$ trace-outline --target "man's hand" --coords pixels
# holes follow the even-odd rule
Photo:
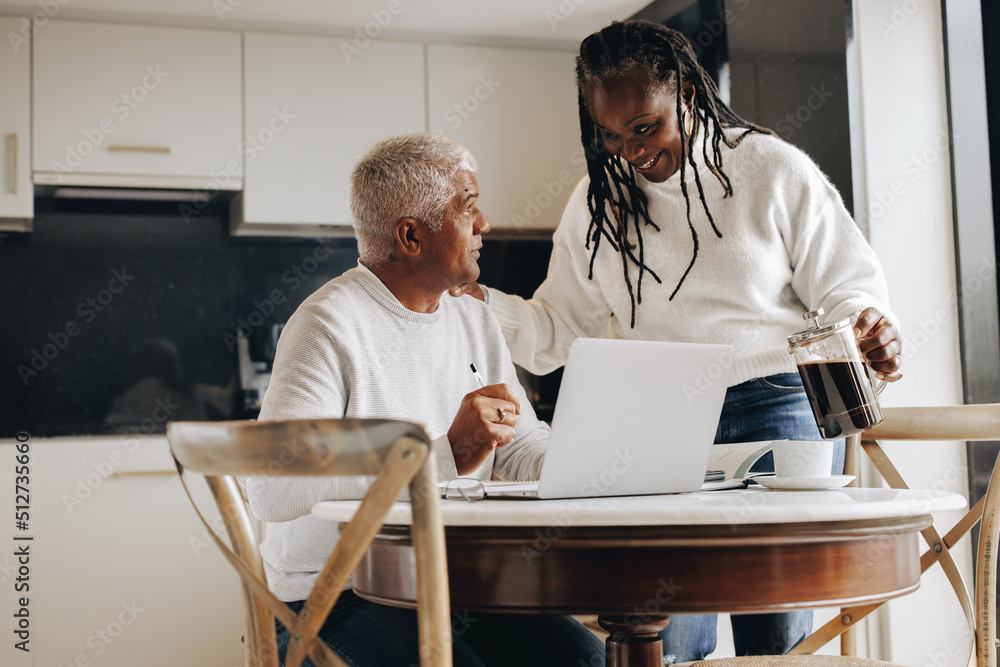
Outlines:
[[[901,364],[900,354],[902,346],[899,330],[878,310],[870,306],[860,314],[854,326],[856,336],[860,351],[876,374],[876,378],[891,382],[899,380],[903,375],[899,371]]]
[[[448,290],[451,295],[456,297],[468,294],[483,302],[484,300],[484,293],[478,283],[474,281],[470,281]]]
[[[494,449],[510,442],[515,434],[515,427],[520,409],[517,399],[504,383],[484,387],[468,394],[464,397],[448,433],[458,474],[465,475],[472,473],[484,463]]]

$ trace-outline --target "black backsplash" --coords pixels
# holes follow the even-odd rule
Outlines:
[[[10,437],[21,430],[40,436],[163,431],[167,419],[236,419],[256,416],[242,408],[234,337],[242,322],[257,330],[288,319],[301,301],[327,281],[357,264],[357,246],[353,239],[280,239],[233,237],[228,232],[228,209],[224,203],[215,203],[187,222],[178,202],[37,199],[33,232],[0,234],[0,305],[4,326],[0,327],[0,437]],[[483,283],[529,297],[545,276],[552,242],[487,239],[480,262]],[[542,403],[551,403],[558,380],[554,376],[541,381]]]

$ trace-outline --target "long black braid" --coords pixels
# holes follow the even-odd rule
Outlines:
[[[699,238],[691,219],[691,203],[686,182],[686,162],[692,168],[700,200],[716,237],[722,237],[706,202],[703,185],[694,159],[693,140],[699,126],[706,125],[702,147],[705,164],[722,186],[726,197],[733,195],[732,184],[723,169],[722,143],[734,150],[749,133],[775,134],[738,116],[721,100],[715,83],[698,63],[689,41],[681,33],[643,19],[613,23],[582,41],[576,64],[581,132],[589,172],[588,206],[591,216],[586,242],[587,249],[593,243],[588,277],[592,279],[597,254],[602,238],[621,256],[624,278],[631,302],[631,328],[635,326],[636,306],[642,302],[641,288],[644,273],[648,272],[658,283],[663,282],[645,262],[642,228],[648,225],[659,231],[659,227],[649,218],[647,197],[637,186],[632,165],[607,151],[586,107],[584,92],[587,83],[608,81],[638,69],[656,84],[665,84],[675,91],[675,102],[684,155],[680,167],[680,184],[686,204],[686,215],[695,248],[691,261],[668,299],[673,299],[693,266],[698,254]],[[690,137],[683,129],[683,82],[691,82],[694,88],[693,104],[695,128]],[[634,293],[628,269],[630,262],[638,267],[639,274]],[[733,140],[726,137],[724,130],[733,127],[746,130]],[[635,230],[639,253],[627,239],[630,226]],[[609,206],[615,219],[613,224],[608,214]]]

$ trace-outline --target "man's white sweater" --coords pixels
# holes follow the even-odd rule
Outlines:
[[[517,395],[521,408],[514,441],[498,449],[472,476],[488,480],[494,468],[503,479],[537,479],[550,429],[535,416],[520,385],[495,318],[484,304],[470,297],[443,297],[435,313],[423,314],[405,309],[370,270],[361,265],[328,283],[302,303],[283,330],[277,350],[272,377],[263,402],[259,420],[354,417],[399,419],[422,423],[433,441],[439,481],[458,476],[447,433],[464,396],[479,387],[469,365],[474,362],[488,384],[505,383]],[[373,480],[369,477],[308,478],[294,477],[256,477],[246,480],[251,511],[267,523],[266,540],[260,545],[270,588],[282,601],[304,600],[338,540],[336,525],[310,516],[311,506],[320,500],[361,499]]]
[[[692,258],[694,245],[686,217],[679,172],[663,183],[649,183],[640,175],[636,178],[649,201],[649,217],[661,228],[642,227],[644,262],[663,280],[660,285],[647,273],[644,277],[635,328],[630,328],[631,304],[624,280],[621,255],[603,240],[595,261],[593,281],[587,278],[592,252],[585,247],[590,217],[586,201],[589,179],[584,177],[572,194],[554,238],[554,247],[547,277],[530,301],[488,289],[488,302],[500,322],[514,362],[535,373],[546,373],[564,364],[570,344],[576,336],[611,336],[638,339],[730,344],[737,347],[731,384],[776,373],[796,371],[785,338],[806,327],[802,314],[823,307],[826,320],[841,319],[872,305],[890,317],[886,284],[880,264],[843,205],[840,196],[811,159],[795,147],[775,137],[752,134],[732,151],[723,145],[724,169],[731,181],[734,195],[726,198],[719,182],[703,164],[700,139],[695,145],[705,198],[722,238],[714,235],[699,197],[692,169],[688,168],[686,182],[691,201],[692,220],[700,241],[697,260],[672,302],[669,298]],[[637,283],[638,269],[630,261],[628,269],[634,289]],[[639,254],[637,237],[633,228],[628,237]]]

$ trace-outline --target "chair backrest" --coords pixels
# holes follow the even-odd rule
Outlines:
[[[996,667],[996,558],[995,551],[1000,530],[1000,466],[995,462],[987,492],[947,534],[941,536],[934,525],[921,532],[930,549],[921,556],[921,571],[924,572],[936,563],[940,563],[974,632],[974,647],[979,667]],[[880,441],[938,441],[945,440],[1000,441],[1000,404],[954,406],[883,408],[883,422],[848,443],[848,473],[857,474],[858,458],[851,448],[861,446],[891,488],[910,488],[880,445]],[[982,519],[976,566],[976,602],[974,610],[961,574],[949,549]],[[877,603],[844,609],[840,617],[829,622],[800,644],[792,653],[810,653],[854,625],[881,605]]]
[[[401,491],[408,487],[413,517],[412,533],[418,580],[417,609],[421,664],[451,667],[450,613],[443,527],[429,436],[418,424],[382,419],[319,420],[208,422],[169,422],[166,434],[183,483],[185,470],[204,475],[222,516],[233,549],[218,537],[191,497],[196,510],[226,558],[242,577],[247,658],[252,667],[277,667],[274,618],[278,618],[293,636],[285,661],[286,667],[298,667],[307,655],[320,667],[344,664],[316,635]],[[268,590],[251,520],[234,477],[238,476],[307,476],[375,475],[375,480],[353,519],[345,527],[300,614],[296,615]]]

